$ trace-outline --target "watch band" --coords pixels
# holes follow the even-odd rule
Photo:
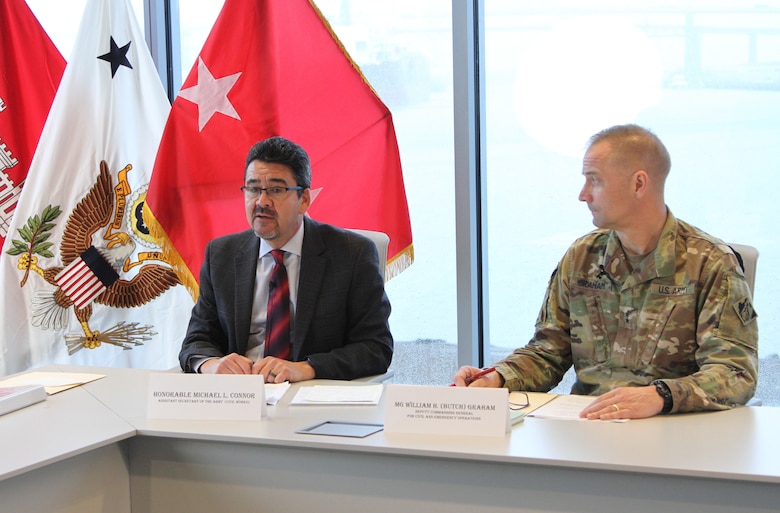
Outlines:
[[[657,394],[664,400],[663,408],[661,412],[663,414],[667,414],[672,410],[673,404],[673,400],[671,391],[668,386],[664,381],[656,380],[651,383],[655,386]]]

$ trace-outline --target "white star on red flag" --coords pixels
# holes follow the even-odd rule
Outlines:
[[[197,85],[181,90],[179,96],[192,102],[198,106],[198,113],[199,131],[201,131],[215,113],[219,112],[227,116],[240,120],[240,117],[227,96],[240,76],[241,72],[219,78],[215,78],[207,67],[202,58],[198,59],[198,81]]]

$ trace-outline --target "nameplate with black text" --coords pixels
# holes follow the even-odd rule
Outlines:
[[[483,436],[503,436],[510,430],[508,398],[508,390],[501,388],[478,388],[400,385],[387,384],[386,389],[386,400],[385,433],[405,433]]]
[[[207,375],[193,374],[151,373],[149,377],[148,407],[147,412],[148,418],[165,419],[198,420],[260,420],[266,413],[266,403],[263,377],[259,375]]]

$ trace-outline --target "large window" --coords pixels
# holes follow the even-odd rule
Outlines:
[[[780,134],[780,2],[706,1],[538,1],[485,0],[487,135],[490,296],[490,337],[496,359],[529,340],[549,276],[573,239],[592,229],[590,213],[576,198],[582,185],[581,158],[588,137],[604,127],[631,121],[649,127],[661,137],[671,153],[673,167],[666,188],[667,203],[675,215],[724,240],[756,246],[760,252],[755,292],[761,337],[759,354],[765,358],[778,353],[780,342],[774,338],[780,319],[771,287],[780,268],[780,240],[773,233],[780,219],[773,192],[780,187],[780,152],[776,151]]]

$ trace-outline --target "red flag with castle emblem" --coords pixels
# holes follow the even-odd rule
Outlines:
[[[0,6],[0,247],[6,238],[11,219],[15,211],[39,138],[65,67],[65,61],[24,1],[1,1]]]
[[[240,191],[246,155],[254,142],[279,134],[301,145],[308,152],[312,163],[312,204],[307,214],[318,220],[343,227],[383,231],[390,236],[386,277],[391,277],[406,268],[413,260],[412,236],[398,148],[391,114],[345,51],[321,13],[309,0],[227,0],[198,58],[173,105],[158,152],[146,205],[157,222],[150,220],[150,230],[163,239],[162,247],[180,266],[176,271],[194,295],[206,244],[211,238],[249,228]]]
[[[0,267],[0,375],[52,363],[166,369],[175,366],[193,302],[148,233],[141,214],[154,159],[170,106],[129,0],[88,0],[70,58],[57,91],[5,242]]]

